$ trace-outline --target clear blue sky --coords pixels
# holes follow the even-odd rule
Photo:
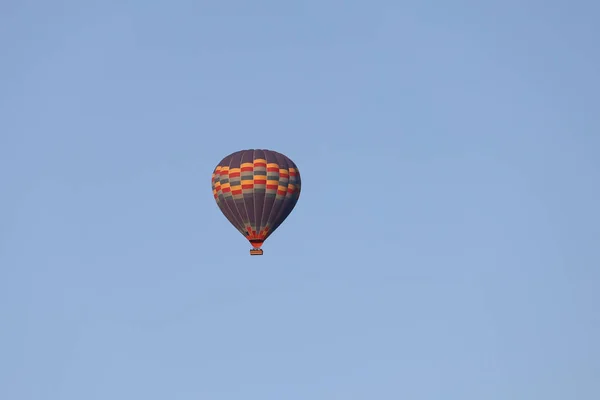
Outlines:
[[[600,186],[600,57],[598,48],[600,5],[592,1],[306,1],[25,1],[7,0],[0,4],[0,318],[0,398],[8,400],[290,400],[371,399],[452,400],[595,400],[600,398]],[[212,197],[210,179],[213,168],[227,154],[243,148],[268,148],[287,154],[301,169],[303,184],[301,200],[288,220],[264,245],[264,257],[249,257],[247,241],[223,218]]]

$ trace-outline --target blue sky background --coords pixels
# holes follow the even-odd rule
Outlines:
[[[592,1],[302,1],[6,1],[0,5],[0,319],[0,398],[8,400],[182,399],[231,400],[408,399],[415,400],[600,399],[600,211],[600,53],[598,49],[600,5]],[[211,195],[210,176],[219,159],[243,148],[268,148],[285,153],[299,165],[303,180],[302,197],[288,220],[264,245],[264,257],[249,257],[247,241],[221,215]]]

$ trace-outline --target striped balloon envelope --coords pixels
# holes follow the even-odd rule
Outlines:
[[[299,198],[301,189],[301,180],[299,170],[293,161],[283,154],[270,150],[250,149],[235,152],[222,159],[215,168],[212,175],[212,185],[213,195],[219,208],[232,225],[243,235],[248,239],[252,246],[250,255],[263,255],[261,247],[266,239],[280,226],[293,210]]]

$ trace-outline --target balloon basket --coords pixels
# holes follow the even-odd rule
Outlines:
[[[263,250],[261,249],[251,249],[250,251],[250,255],[254,256],[255,255],[263,255]]]

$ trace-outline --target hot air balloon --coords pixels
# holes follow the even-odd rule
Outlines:
[[[283,154],[270,150],[251,149],[234,152],[222,159],[213,171],[212,178],[212,185],[213,195],[220,210],[234,227],[252,244],[251,255],[263,255],[261,248],[266,239],[280,226],[293,210],[299,198],[301,187],[301,178],[297,167],[293,161]]]

